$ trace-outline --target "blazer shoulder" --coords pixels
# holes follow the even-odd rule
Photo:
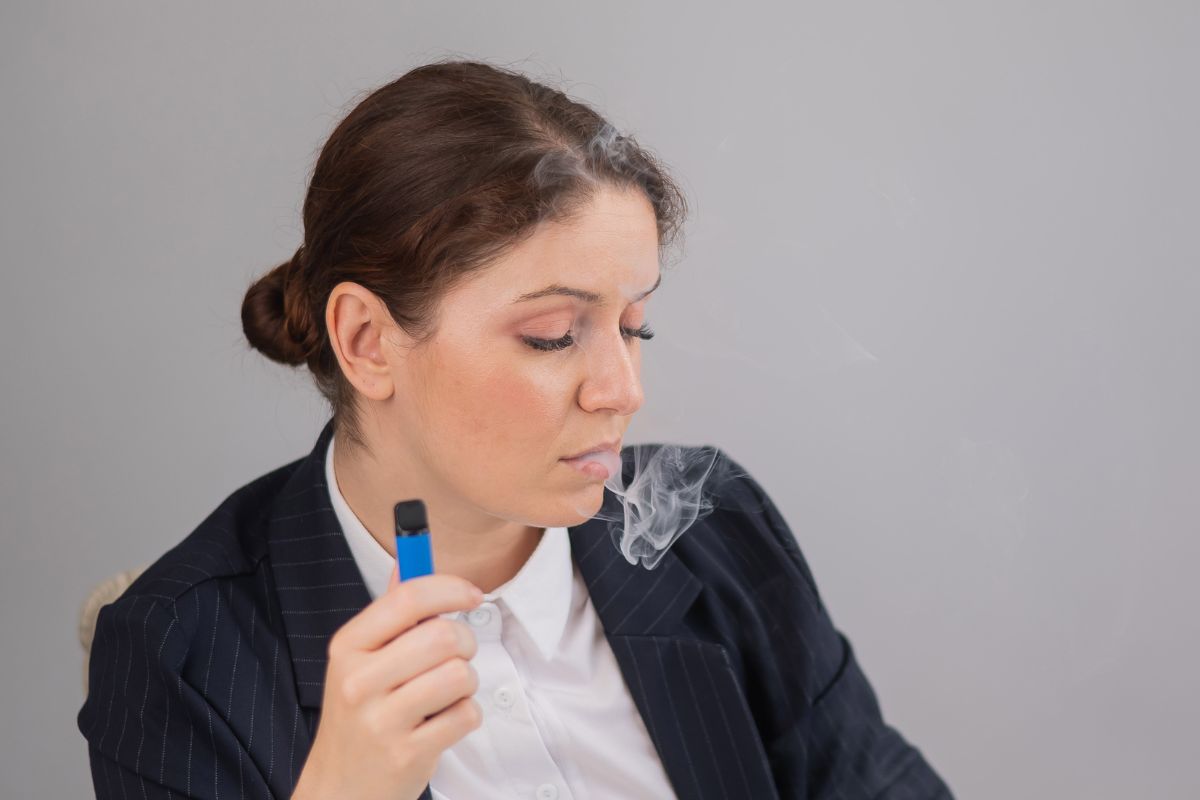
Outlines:
[[[302,462],[302,457],[277,468],[243,485],[229,495],[188,534],[149,565],[131,584],[119,599],[128,599],[139,596],[164,602],[177,601],[214,580],[253,573],[266,551],[266,531],[271,512],[289,478]]]
[[[721,451],[723,459],[727,462],[725,491],[719,494],[716,509],[726,511],[736,523],[741,523],[737,530],[758,533],[754,538],[769,556],[775,567],[769,578],[801,579],[816,602],[820,604],[820,596],[815,579],[795,533],[768,492],[752,474],[725,451]]]

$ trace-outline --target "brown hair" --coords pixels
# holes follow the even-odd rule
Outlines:
[[[438,301],[455,284],[494,261],[544,221],[566,221],[601,184],[642,190],[653,208],[658,226],[660,257],[677,235],[687,211],[684,196],[654,156],[585,105],[513,71],[477,61],[447,60],[424,65],[369,93],[335,128],[316,161],[303,208],[304,239],[294,256],[252,283],[242,305],[243,330],[251,345],[273,360],[287,365],[307,364],[322,395],[330,402],[338,435],[363,448],[354,388],[342,373],[324,326],[324,310],[332,288],[342,281],[353,281],[377,295],[401,328],[420,343],[434,334]]]

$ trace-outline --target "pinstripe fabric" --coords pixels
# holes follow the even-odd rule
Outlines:
[[[605,523],[596,518],[569,529],[570,546],[627,685],[678,796],[684,800],[797,798],[903,800],[952,798],[948,789],[919,751],[886,722],[849,641],[832,625],[795,538],[763,489],[734,463],[741,476],[721,489],[715,510],[681,536],[653,571],[627,563],[613,546]],[[150,567],[117,601],[100,609],[89,667],[89,693],[78,715],[78,727],[87,739],[97,798],[288,798],[305,760],[319,719],[328,638],[370,599],[330,505],[322,459],[333,427],[329,422],[311,453],[240,488],[189,535]],[[605,512],[619,511],[618,498],[605,490]],[[632,469],[632,446],[625,451],[626,469]]]

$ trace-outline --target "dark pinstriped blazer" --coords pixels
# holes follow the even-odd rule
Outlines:
[[[97,798],[289,798],[317,730],[329,636],[370,601],[330,503],[323,467],[333,421],[328,422],[309,455],[266,474],[236,491],[190,534],[143,573],[118,600],[100,610],[89,666],[90,690],[76,720],[86,739]],[[653,571],[624,561],[598,517],[569,529],[571,549],[625,680],[680,800],[830,798],[895,800],[952,798],[947,787],[914,746],[883,721],[877,700],[847,640],[831,623],[794,536],[763,489],[730,459],[739,476],[721,488],[714,510],[681,535]],[[619,500],[605,488],[605,511],[619,510]],[[633,445],[623,451],[627,471],[633,468],[632,450],[656,445]]]

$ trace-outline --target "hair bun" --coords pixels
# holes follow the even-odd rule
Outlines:
[[[251,345],[272,360],[289,365],[299,365],[308,361],[320,346],[320,332],[315,325],[303,271],[303,245],[292,258],[280,264],[252,284],[246,292],[241,313],[244,334]]]

